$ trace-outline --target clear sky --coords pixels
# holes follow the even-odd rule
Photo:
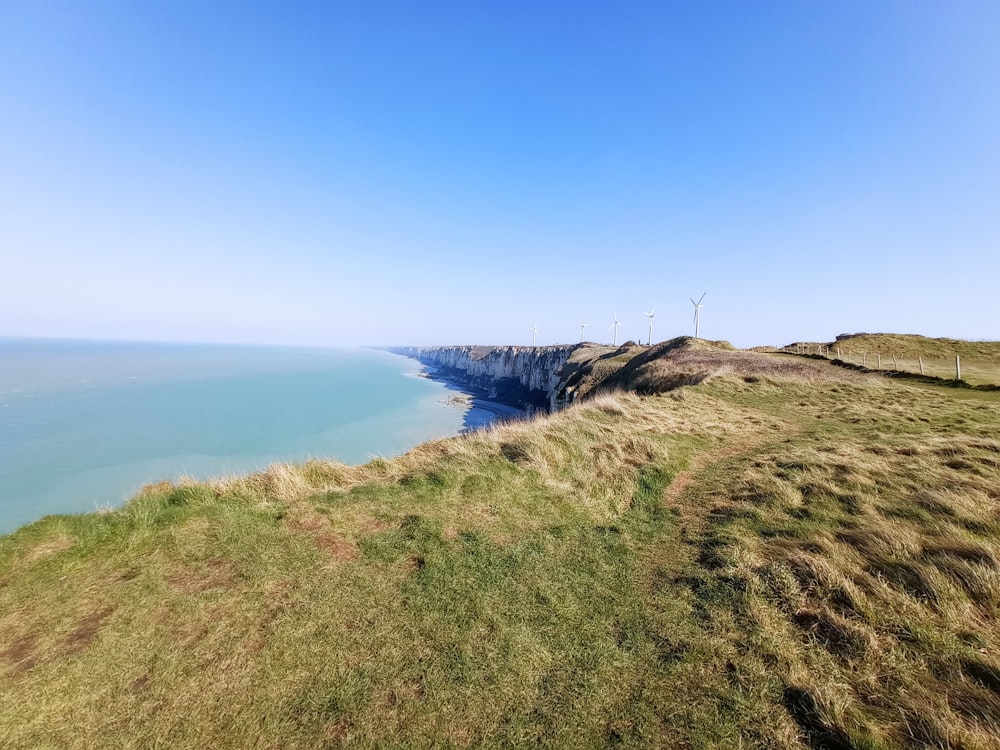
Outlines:
[[[821,2],[266,2],[14,0],[0,3],[0,335],[344,345],[529,343],[537,321],[539,344],[577,341],[582,318],[590,339],[607,341],[613,312],[625,323],[618,339],[646,337],[644,311],[656,305],[654,339],[691,333],[692,297],[705,296],[701,335],[744,346],[831,338],[841,332],[887,331],[996,340],[1000,331],[1000,1],[848,0]]]

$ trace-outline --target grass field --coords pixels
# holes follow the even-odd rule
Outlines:
[[[919,355],[933,359],[953,359],[956,354],[965,359],[996,363],[1000,363],[1000,342],[982,341],[970,341],[946,338],[931,338],[917,335],[895,334],[859,334],[838,341],[834,346],[848,347],[875,352],[881,352],[885,355],[894,353],[907,358],[915,358]]]
[[[640,351],[588,388],[593,396],[556,415],[421,446],[405,456],[353,468],[320,461],[212,483],[153,487],[113,514],[48,518],[0,540],[0,746],[11,748],[553,747],[991,748],[1000,741],[1000,393],[917,387],[808,360],[684,346]]]
[[[804,352],[811,354],[821,350],[829,357],[874,370],[895,371],[924,375],[952,381],[957,376],[956,355],[960,360],[961,380],[973,386],[1000,385],[1000,342],[975,342],[944,338],[932,338],[916,335],[888,334],[858,334],[830,343],[807,342],[800,345]]]
[[[876,355],[867,352],[867,357],[863,358],[861,353],[848,354],[845,350],[842,358],[851,364],[860,365],[866,360],[865,364],[870,369],[892,370],[914,374],[921,374],[945,380],[955,379],[957,374],[955,358],[938,358],[896,355],[894,360],[891,355],[883,355],[880,369]],[[1000,385],[1000,362],[960,358],[961,379],[971,385]]]

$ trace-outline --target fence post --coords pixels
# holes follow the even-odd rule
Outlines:
[[[955,358],[956,376],[956,380],[961,380],[961,372],[960,357],[956,354]]]
[[[838,347],[837,350],[837,355],[838,359],[842,359],[842,352],[840,347]]]
[[[862,366],[865,367],[866,367],[866,352],[862,352]]]
[[[895,370],[899,370],[898,369],[897,359],[895,354],[892,354],[893,366],[894,371]]]
[[[877,360],[876,369],[881,369],[881,356],[879,352],[877,355]]]
[[[924,367],[922,359],[922,356],[918,356],[918,360],[920,372],[921,375],[924,375]]]

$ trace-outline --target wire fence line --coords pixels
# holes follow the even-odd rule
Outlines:
[[[827,359],[841,361],[875,371],[888,371],[912,373],[945,379],[963,380],[963,376],[974,375],[975,379],[996,382],[1000,366],[995,362],[964,359],[958,354],[941,357],[928,357],[921,355],[889,353],[842,345],[808,344],[803,343],[772,349],[776,352],[823,357]]]

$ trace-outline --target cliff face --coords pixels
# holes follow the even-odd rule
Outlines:
[[[571,356],[581,345],[543,347],[519,347],[513,346],[491,347],[460,346],[420,347],[404,347],[390,349],[395,353],[411,357],[437,370],[443,375],[464,385],[481,390],[490,398],[531,411],[542,409],[553,411],[558,409],[557,398],[562,372]]]
[[[737,362],[732,346],[726,342],[713,342],[682,336],[647,348],[630,341],[616,347],[592,343],[543,347],[492,347],[456,346],[395,348],[390,351],[417,359],[442,377],[483,393],[487,398],[521,408],[530,412],[542,409],[552,413],[592,394],[616,390],[634,391],[645,394],[660,393],[700,381],[723,366],[731,366]],[[773,370],[774,361],[766,360]]]

